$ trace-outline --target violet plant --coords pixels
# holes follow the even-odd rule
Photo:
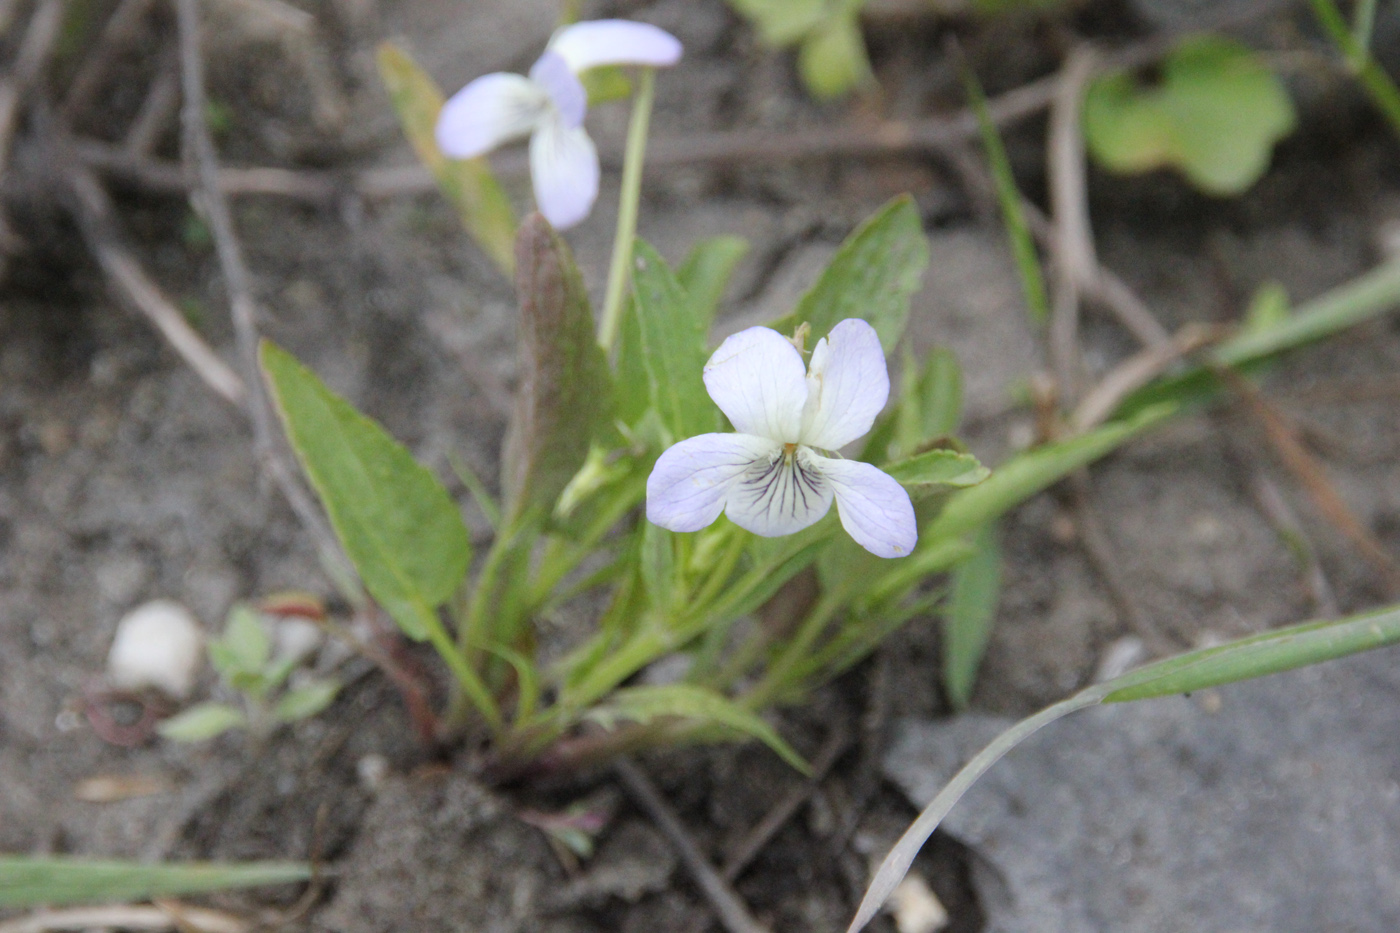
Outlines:
[[[798,702],[816,686],[861,660],[901,625],[917,616],[958,614],[979,580],[1000,573],[991,526],[1008,510],[1143,432],[1219,394],[1221,368],[1247,372],[1268,358],[1379,313],[1400,295],[1400,271],[1388,266],[1270,325],[1217,345],[1202,365],[1160,379],[1125,397],[1097,428],[1065,427],[1059,439],[1014,456],[991,474],[952,436],[960,414],[960,377],[952,355],[939,349],[920,361],[905,350],[893,381],[886,360],[897,349],[929,254],[918,213],[910,197],[896,198],[854,230],[788,316],[731,336],[712,351],[709,336],[720,300],[745,244],[733,236],[704,240],[674,269],[635,234],[655,69],[679,60],[680,44],[654,27],[606,21],[568,26],[556,34],[528,77],[488,74],[448,100],[401,49],[382,48],[379,62],[407,135],[484,252],[514,278],[519,303],[517,395],[500,461],[498,497],[468,482],[495,533],[488,551],[476,556],[457,504],[430,470],[283,350],[265,343],[261,362],[288,436],[359,577],[351,598],[384,609],[408,638],[431,643],[451,673],[454,693],[441,721],[449,734],[487,734],[487,772],[499,776],[584,764],[648,745],[758,737],[799,769],[804,764],[761,713],[774,704]],[[583,126],[590,87],[598,104],[622,87],[634,89],[614,247],[601,314],[594,316],[580,272],[558,227],[583,219],[597,195],[597,154]],[[540,210],[517,223],[481,152],[529,134],[535,199]],[[950,628],[952,699],[965,699],[986,639],[984,612],[978,633]],[[558,657],[541,656],[536,631],[568,606],[589,622]]]

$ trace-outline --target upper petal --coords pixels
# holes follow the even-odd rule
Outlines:
[[[548,95],[561,117],[565,126],[572,129],[582,124],[587,108],[587,92],[573,70],[562,56],[552,51],[546,51],[531,68],[530,79],[538,84]]]
[[[911,553],[917,541],[917,523],[910,496],[897,481],[873,465],[857,461],[825,458],[813,455],[815,466],[833,488],[842,525],[855,541],[876,556],[887,558],[902,557]]]
[[[771,454],[763,460],[754,463],[728,491],[725,513],[737,525],[758,535],[769,537],[791,534],[805,529],[826,515],[832,502],[833,488],[815,462],[823,459],[800,446],[788,456],[783,446],[774,445]]]
[[[537,125],[549,107],[549,96],[542,86],[526,77],[509,73],[491,73],[475,79],[447,100],[439,115],[435,130],[436,140],[443,153],[451,157],[469,158],[481,155],[505,143],[530,133]]]
[[[868,432],[887,401],[890,385],[884,354],[876,330],[868,323],[859,319],[847,319],[836,325],[814,349],[807,374],[809,393],[802,419],[801,442],[817,448],[837,450]]]
[[[770,328],[756,326],[732,335],[721,344],[704,367],[703,377],[708,393],[738,431],[785,443],[798,441],[803,409],[809,395],[802,356],[789,340]]]
[[[596,148],[582,126],[566,127],[560,114],[552,113],[534,132],[530,145],[530,166],[536,201],[540,211],[556,229],[567,229],[586,218],[597,196],[599,181],[599,164]]]
[[[563,57],[575,74],[596,66],[632,64],[659,67],[674,65],[681,58],[682,46],[678,39],[656,26],[627,20],[611,19],[580,22],[560,29],[549,42],[549,49]]]
[[[735,482],[757,463],[766,463],[775,451],[782,449],[772,441],[747,435],[714,433],[696,436],[672,446],[659,457],[647,482],[647,517],[651,522],[673,531],[682,532],[696,531],[712,523],[723,511],[728,493]]]

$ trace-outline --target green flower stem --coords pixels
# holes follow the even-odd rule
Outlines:
[[[1316,18],[1352,68],[1363,88],[1389,123],[1396,134],[1400,136],[1400,90],[1374,59],[1367,48],[1360,43],[1333,0],[1309,0]]]
[[[461,698],[469,700],[495,731],[499,731],[503,722],[499,707],[477,672],[468,661],[464,651],[455,644],[436,612],[426,608],[420,613],[429,640],[452,671],[460,692],[453,700],[447,718],[450,724],[458,724],[464,718],[465,708]]]
[[[465,657],[475,648],[495,641],[486,630],[492,602],[498,589],[497,582],[501,569],[514,547],[516,536],[514,528],[504,530],[496,536],[488,553],[473,593],[465,624],[458,631],[458,642],[460,653]]]
[[[603,312],[597,339],[605,352],[610,352],[617,339],[625,297],[630,283],[633,246],[636,230],[642,173],[650,116],[654,100],[655,78],[653,69],[642,68],[639,78],[639,87],[636,95],[627,139],[617,226]]]
[[[1369,54],[1373,32],[1376,9],[1376,0],[1357,0],[1354,13],[1352,34],[1356,45]]]
[[[701,588],[689,602],[693,612],[702,614],[730,580],[747,546],[749,539],[749,534],[735,526],[730,529],[730,540],[724,553]]]
[[[742,698],[743,705],[750,709],[761,709],[775,700],[789,684],[789,676],[809,654],[812,646],[836,614],[845,605],[847,594],[841,589],[824,594],[810,612],[793,637],[789,639],[775,660],[769,667],[760,683]]]

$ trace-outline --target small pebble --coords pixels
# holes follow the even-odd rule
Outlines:
[[[185,699],[190,695],[203,659],[203,632],[197,620],[184,606],[169,600],[155,600],[139,606],[121,619],[108,658],[108,677],[114,687],[133,690],[155,687],[177,699]]]
[[[1140,664],[1147,656],[1146,644],[1137,636],[1125,636],[1113,642],[1102,654],[1094,676],[1094,682],[1101,683],[1118,677]]]
[[[390,772],[390,766],[388,761],[384,756],[377,753],[371,753],[360,758],[356,765],[356,772],[362,786],[371,793],[377,793],[382,787]]]
[[[919,875],[909,874],[890,895],[890,905],[899,933],[935,933],[948,925],[949,917],[946,909],[936,895]]]

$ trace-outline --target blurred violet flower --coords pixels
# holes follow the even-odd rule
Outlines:
[[[582,221],[590,211],[598,192],[599,164],[595,146],[582,125],[587,109],[587,95],[578,75],[591,68],[610,65],[671,66],[681,58],[682,47],[675,37],[653,25],[623,20],[595,20],[564,27],[553,36],[544,54],[533,65],[528,76],[499,72],[478,77],[452,96],[444,105],[435,130],[441,152],[455,158],[474,158],[518,138],[530,136],[529,158],[533,185],[539,210],[556,229],[565,229]]]
[[[762,536],[781,536],[801,531],[824,517],[835,499],[842,525],[858,544],[879,557],[892,558],[910,554],[918,537],[911,498],[897,481],[872,465],[827,455],[869,432],[891,389],[884,356],[876,331],[862,319],[848,319],[838,324],[813,350],[809,367],[791,341],[767,327],[752,327],[727,338],[704,367],[704,381],[710,395],[739,433],[709,433],[682,441],[661,454],[647,482],[647,518],[654,523],[675,532],[694,532],[714,522],[723,511],[736,525]]]

